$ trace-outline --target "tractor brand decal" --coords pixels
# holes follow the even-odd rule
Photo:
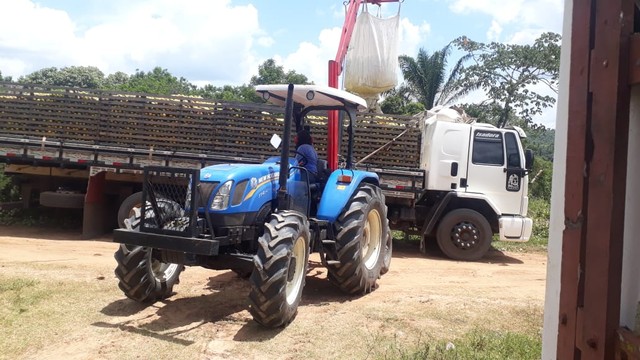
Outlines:
[[[269,174],[261,177],[257,179],[253,178],[250,180],[250,184],[252,188],[252,190],[248,193],[244,199],[244,201],[245,201],[252,197],[259,188],[264,185],[278,180],[279,176],[279,172],[273,172]],[[254,181],[254,179],[257,184],[255,186],[253,185]]]
[[[208,179],[211,178],[212,174],[210,173],[205,173],[203,177],[204,179]]]
[[[515,192],[520,191],[520,177],[517,173],[508,171],[507,174],[507,179],[506,190],[511,192]]]
[[[257,187],[258,181],[255,177],[254,177],[250,179],[250,187],[251,189],[255,189]]]

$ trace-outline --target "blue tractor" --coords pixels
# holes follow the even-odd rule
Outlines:
[[[391,254],[391,239],[384,196],[379,186],[379,178],[375,173],[353,169],[354,126],[356,111],[367,106],[364,100],[347,92],[327,87],[291,85],[260,85],[255,89],[265,99],[285,108],[281,144],[277,143],[278,136],[274,136],[276,147],[281,147],[281,154],[260,164],[225,164],[196,169],[145,167],[142,195],[123,222],[125,228],[114,230],[114,241],[121,244],[115,255],[118,265],[115,271],[121,289],[127,297],[140,302],[149,303],[169,297],[185,266],[200,266],[212,269],[230,269],[250,280],[249,310],[256,322],[267,327],[279,327],[288,325],[296,315],[305,281],[310,252],[319,252],[322,263],[327,267],[329,281],[348,294],[365,294],[375,289],[380,276],[388,271]],[[346,115],[348,138],[347,153],[342,166],[334,171],[327,170],[325,160],[318,160],[318,174],[309,174],[291,146],[292,131],[305,128],[306,115],[315,110],[342,110]]]

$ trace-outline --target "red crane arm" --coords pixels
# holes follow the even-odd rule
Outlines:
[[[344,5],[348,5],[345,20],[343,26],[339,45],[335,60],[330,60],[328,68],[328,85],[334,88],[338,88],[339,78],[343,68],[343,64],[351,38],[360,6],[364,3],[368,3],[378,5],[389,2],[400,2],[404,0],[346,0]],[[339,143],[338,118],[338,112],[334,110],[328,112],[328,131],[327,156],[328,166],[332,171],[338,168],[338,147]]]

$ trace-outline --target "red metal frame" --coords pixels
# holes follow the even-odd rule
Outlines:
[[[382,3],[399,2],[404,0],[349,0],[346,4],[348,3],[345,20],[343,25],[340,42],[338,48],[335,59],[329,61],[329,72],[328,85],[334,88],[338,88],[339,80],[343,68],[343,64],[353,31],[358,12],[362,4],[368,3],[380,6]],[[339,142],[338,111],[328,111],[328,132],[327,155],[328,166],[332,171],[338,168],[338,146]]]

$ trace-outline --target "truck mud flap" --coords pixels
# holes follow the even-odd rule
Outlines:
[[[220,240],[214,239],[192,238],[162,234],[146,233],[124,229],[115,229],[113,235],[113,241],[117,243],[135,245],[159,249],[176,251],[193,254],[204,255],[218,255]]]

